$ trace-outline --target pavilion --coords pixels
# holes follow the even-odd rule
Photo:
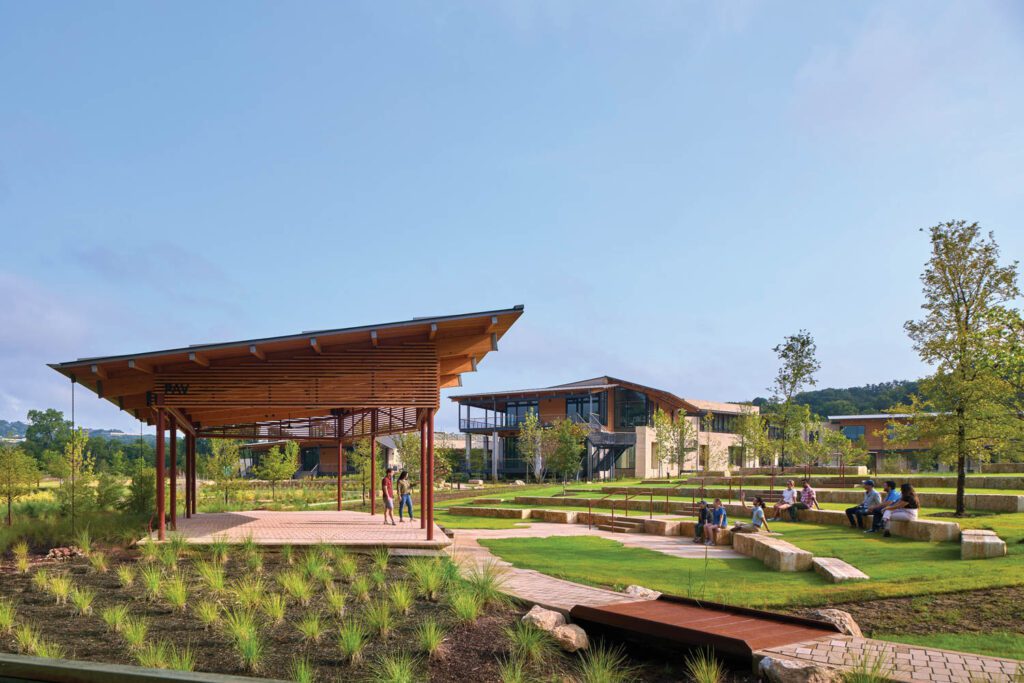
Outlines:
[[[156,538],[164,541],[167,526],[177,528],[177,431],[185,432],[184,516],[197,515],[196,438],[253,440],[286,439],[342,445],[368,436],[375,450],[375,436],[419,430],[421,435],[420,526],[433,541],[433,447],[434,417],[440,404],[440,389],[461,385],[461,373],[475,371],[479,363],[524,312],[522,305],[507,309],[456,315],[416,318],[405,321],[357,327],[312,331],[286,336],[207,344],[133,354],[86,358],[49,366],[156,429]],[[337,477],[337,510],[342,512],[342,476]],[[377,481],[375,453],[371,460],[371,480]],[[169,520],[164,483],[169,474]],[[371,497],[371,515],[375,513],[375,496]],[[164,438],[170,432],[169,449]]]

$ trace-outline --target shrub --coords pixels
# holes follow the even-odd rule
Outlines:
[[[366,632],[360,623],[350,620],[341,625],[338,636],[338,646],[343,658],[347,659],[352,664],[358,664],[362,659],[366,644]]]
[[[452,612],[459,621],[466,622],[473,622],[479,617],[482,607],[481,599],[473,592],[469,590],[462,590],[454,593],[450,596],[449,605]]]
[[[10,635],[13,632],[16,615],[16,610],[14,604],[8,599],[4,598],[0,598],[0,632]]]
[[[315,679],[315,674],[312,665],[307,657],[296,657],[292,659],[290,670],[291,680],[295,683],[313,683]]]
[[[145,644],[148,631],[148,624],[142,617],[127,617],[122,626],[122,635],[131,650],[136,650],[140,648]]]
[[[503,591],[505,580],[505,571],[492,561],[485,564],[471,566],[466,574],[465,583],[478,597],[484,605],[508,604],[510,599]]]
[[[408,614],[414,604],[415,596],[411,587],[406,582],[396,582],[390,586],[389,593],[392,605],[396,611],[403,615]]]
[[[412,656],[406,653],[383,655],[376,660],[369,673],[369,680],[375,683],[413,683],[417,680],[416,673],[416,663]]]
[[[557,649],[549,633],[527,622],[517,621],[515,624],[505,629],[505,634],[508,639],[513,659],[523,661],[529,664],[539,664],[555,653]]]
[[[370,590],[369,581],[366,576],[360,575],[355,578],[352,582],[351,587],[352,594],[357,600],[365,602],[365,601],[369,600]]]
[[[286,606],[285,599],[280,594],[272,593],[267,595],[263,603],[263,611],[273,624],[279,624],[284,621],[286,612]]]
[[[628,665],[623,650],[619,647],[609,647],[603,644],[598,644],[585,650],[578,665],[578,678],[581,683],[624,683],[632,678],[634,674],[633,668]]]
[[[120,584],[123,588],[127,588],[133,585],[136,574],[134,566],[126,564],[118,566],[116,570],[117,577]]]
[[[393,626],[393,616],[391,610],[391,606],[385,599],[378,599],[369,603],[363,613],[363,618],[370,630],[380,636],[386,636],[391,630]]]
[[[128,496],[123,506],[126,511],[137,514],[147,514],[155,508],[156,484],[156,478],[155,467],[140,467],[133,473],[128,489]]]
[[[92,613],[92,606],[97,593],[93,590],[85,587],[80,588],[76,587],[71,589],[70,600],[80,615],[88,615]]]
[[[436,620],[430,618],[421,623],[416,632],[416,636],[420,651],[431,657],[435,655],[439,649],[446,635],[443,629]]]
[[[698,683],[719,683],[724,680],[725,674],[723,666],[713,655],[709,649],[702,649],[688,655],[684,661],[684,666],[688,679]]]
[[[140,578],[148,600],[155,600],[159,599],[161,592],[163,576],[159,567],[152,565],[148,565],[143,567],[140,573]]]
[[[197,617],[204,627],[208,629],[218,624],[221,619],[221,607],[218,602],[205,600],[198,602],[195,609]]]
[[[391,557],[390,550],[386,547],[381,546],[373,549],[371,553],[371,561],[374,568],[383,573],[387,572]]]
[[[332,585],[326,592],[325,596],[329,608],[334,615],[340,619],[344,616],[346,605],[347,595],[341,590]]]
[[[319,642],[323,634],[324,628],[319,612],[306,612],[296,625],[297,628],[302,635],[304,641],[316,643]]]
[[[224,593],[226,589],[226,582],[225,571],[221,563],[202,560],[198,560],[194,565],[198,575],[209,591],[215,595],[219,595]]]
[[[41,637],[36,629],[28,624],[22,624],[15,628],[14,634],[19,652],[26,654],[35,654],[41,641]]]
[[[167,578],[163,586],[163,595],[167,602],[174,608],[180,611],[186,610],[188,599],[188,591],[186,583],[182,576],[178,574],[174,574]]]
[[[108,628],[116,633],[120,633],[125,623],[129,616],[129,611],[127,605],[118,605],[105,608],[101,611],[101,617]]]
[[[162,640],[155,642],[146,643],[136,651],[135,656],[138,665],[147,668],[164,669],[168,668],[168,646],[165,641]]]
[[[313,596],[313,587],[302,571],[296,570],[289,570],[278,575],[277,579],[285,593],[304,606],[308,605]]]
[[[65,604],[70,596],[73,586],[71,578],[66,574],[57,574],[50,578],[48,584],[48,589],[50,593],[55,599],[58,605]]]

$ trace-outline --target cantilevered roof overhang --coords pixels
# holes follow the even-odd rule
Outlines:
[[[332,440],[369,434],[372,416],[375,433],[384,434],[415,429],[418,411],[439,407],[439,389],[461,385],[461,373],[474,371],[478,363],[489,353],[525,310],[521,307],[343,328],[309,331],[291,335],[206,344],[130,354],[90,357],[50,365],[53,369],[148,423],[154,423],[157,410],[163,409],[176,417],[181,428],[200,436],[250,438],[320,438]]]

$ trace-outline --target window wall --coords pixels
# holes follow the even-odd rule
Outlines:
[[[607,421],[607,395],[605,391],[598,394],[574,396],[566,398],[566,417],[572,419],[578,416],[585,421],[589,421],[592,412],[598,416],[601,423],[606,425]]]
[[[538,400],[521,400],[519,401],[508,401],[506,404],[506,426],[511,427],[515,427],[523,421],[528,413],[538,414]]]
[[[849,425],[841,428],[842,433],[851,441],[856,442],[865,437],[865,426]]]
[[[653,410],[653,406],[646,395],[637,391],[621,388],[615,388],[615,428],[625,429],[640,426],[645,426],[649,424]]]

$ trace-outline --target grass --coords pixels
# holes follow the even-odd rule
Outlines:
[[[433,619],[428,619],[421,623],[416,632],[416,639],[420,651],[429,657],[433,657],[438,651],[446,636],[444,629]]]
[[[58,605],[66,604],[67,600],[71,596],[73,585],[71,578],[66,574],[58,574],[50,577],[48,583],[48,590],[55,600]]]
[[[23,624],[16,627],[14,633],[17,646],[19,652],[27,654],[35,654],[41,640],[41,636],[35,628],[28,624]]]
[[[398,613],[403,615],[407,615],[414,604],[415,596],[413,589],[406,582],[398,582],[391,585],[389,589],[389,595],[391,604]]]
[[[313,596],[314,592],[313,584],[301,570],[296,569],[284,572],[278,575],[277,579],[282,588],[288,596],[297,601],[300,605],[304,606],[308,605]]]
[[[362,659],[367,643],[367,634],[362,625],[358,621],[350,620],[343,623],[340,627],[337,640],[337,644],[342,657],[354,665],[359,663]]]
[[[122,564],[117,567],[116,572],[119,582],[122,588],[128,588],[132,586],[136,577],[136,572],[134,566],[126,564]]]
[[[297,623],[296,627],[302,636],[303,640],[307,642],[318,643],[322,637],[325,628],[321,616],[318,612],[306,612]]]
[[[581,683],[625,683],[633,677],[634,671],[627,663],[626,657],[621,647],[611,647],[599,642],[584,651],[579,663],[577,680]]]
[[[369,600],[370,590],[370,580],[364,575],[359,575],[352,581],[351,588],[352,595],[358,600],[362,602]]]
[[[701,649],[685,657],[684,668],[688,678],[696,683],[719,683],[725,678],[725,671],[721,662],[715,658],[710,649]]]
[[[503,592],[505,580],[505,572],[496,562],[490,561],[484,564],[471,566],[465,574],[465,583],[468,587],[480,600],[484,606],[507,604],[510,598]]]
[[[324,595],[328,607],[335,617],[342,618],[345,613],[347,601],[347,596],[345,592],[338,588],[332,585],[326,591]]]
[[[188,589],[184,579],[181,575],[175,574],[166,578],[163,587],[163,595],[165,600],[175,609],[179,611],[185,611],[188,601]]]
[[[15,543],[11,548],[15,561],[16,570],[20,573],[28,573],[30,565],[28,557],[29,551],[28,544],[23,540]]]
[[[85,616],[92,614],[92,606],[95,600],[96,593],[93,589],[75,587],[71,589],[70,598],[71,602],[79,614]]]
[[[459,621],[464,622],[470,622],[474,621],[479,617],[483,607],[483,604],[479,596],[475,592],[465,589],[454,592],[450,597],[449,602],[450,610]]]
[[[399,654],[381,655],[370,668],[369,679],[372,683],[413,683],[417,680],[415,659],[409,653],[397,653]]]
[[[267,586],[261,577],[247,576],[234,582],[231,591],[232,595],[235,600],[243,609],[250,610],[255,610],[260,608],[267,593]]]
[[[220,595],[226,592],[226,577],[224,567],[220,562],[214,561],[200,560],[194,564],[195,570],[208,591],[215,595]]]
[[[204,627],[208,629],[219,624],[221,620],[222,613],[220,603],[213,601],[205,600],[198,603],[195,608],[197,617]]]
[[[13,631],[16,617],[16,609],[13,603],[7,599],[0,599],[0,632],[10,635]]]
[[[533,665],[539,664],[553,655],[558,651],[554,641],[549,633],[527,622],[517,621],[515,624],[505,629],[505,634],[509,642],[512,658]]]
[[[527,683],[531,680],[528,674],[526,665],[523,661],[513,658],[500,660],[498,664],[498,671],[500,683]]]
[[[291,680],[295,683],[313,683],[315,680],[315,673],[310,661],[307,657],[294,657],[290,666],[290,674]]]
[[[920,646],[968,652],[984,655],[1024,660],[1024,633],[998,631],[992,632],[935,633],[923,635],[896,633],[873,633],[872,638]]]
[[[125,619],[122,628],[122,635],[129,647],[134,650],[140,648],[145,644],[148,631],[148,622],[141,618],[129,617]]]
[[[383,599],[378,599],[370,602],[362,613],[362,617],[370,630],[376,635],[382,637],[386,636],[394,628],[394,616],[391,610],[391,606],[389,602]]]
[[[279,624],[284,621],[286,612],[286,601],[282,595],[275,593],[267,595],[263,603],[262,608],[264,613],[273,624]]]
[[[223,621],[224,628],[227,634],[233,641],[237,643],[244,640],[256,637],[257,633],[257,627],[256,618],[253,612],[243,609],[236,609],[228,610],[224,616]]]
[[[248,637],[235,641],[235,647],[241,663],[246,670],[255,673],[259,672],[262,668],[265,648],[262,638],[258,634],[254,633]]]
[[[120,633],[123,629],[125,622],[129,617],[129,608],[124,604],[105,608],[101,612],[101,618],[110,630],[116,633]]]
[[[158,600],[161,594],[163,577],[161,569],[155,565],[147,565],[140,571],[140,578],[142,582],[147,599],[153,601]]]
[[[407,569],[413,580],[419,594],[430,600],[435,600],[439,598],[445,582],[443,567],[438,559],[428,558],[414,558],[407,563]]]

